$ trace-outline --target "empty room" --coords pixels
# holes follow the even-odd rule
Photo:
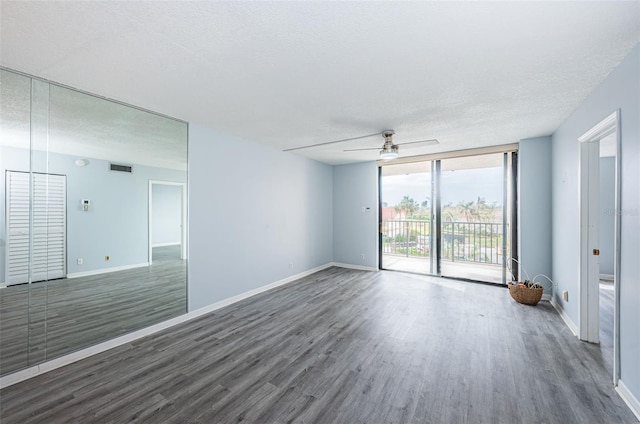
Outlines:
[[[217,1],[0,1],[0,423],[14,423],[624,423],[640,423],[640,106],[640,3],[636,1],[519,2]]]

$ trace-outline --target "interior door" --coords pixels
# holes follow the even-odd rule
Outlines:
[[[590,312],[580,320],[580,339],[594,343],[600,343],[599,318],[599,280],[600,276],[599,253],[599,216],[600,212],[599,203],[599,140],[581,143],[581,177],[580,181],[582,189],[580,226],[581,224],[581,259],[580,264],[581,280],[581,307],[586,306],[586,310]]]
[[[5,281],[7,285],[61,278],[66,276],[66,176],[50,174],[7,171],[6,180],[7,230],[7,264]],[[29,216],[32,216],[32,224],[29,226]]]

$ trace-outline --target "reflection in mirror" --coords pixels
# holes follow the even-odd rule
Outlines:
[[[179,121],[0,69],[0,155],[2,216],[0,226],[0,374],[6,374],[186,313],[186,214],[187,124]]]
[[[28,256],[28,217],[29,197],[28,192],[20,196],[14,193],[13,204],[22,203],[23,208],[28,208],[22,219],[16,219],[9,235],[7,231],[8,224],[6,220],[8,193],[5,189],[7,185],[18,185],[18,181],[11,182],[10,178],[14,176],[25,180],[22,174],[11,174],[6,170],[17,169],[30,170],[31,81],[28,77],[0,70],[0,180],[0,189],[2,193],[0,197],[0,282],[0,345],[0,373],[4,374],[29,366],[29,319],[30,291],[28,285],[15,286],[10,289],[6,287],[13,278],[12,273],[6,266],[8,255],[7,246],[10,239],[14,246],[22,245],[22,249],[17,247],[11,250],[17,255],[21,253],[23,257],[18,259],[16,273],[28,274],[28,258],[24,259],[25,251]],[[10,144],[16,152],[23,153],[12,158],[9,164],[7,148]]]

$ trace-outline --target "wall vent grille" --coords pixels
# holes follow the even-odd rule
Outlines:
[[[132,171],[132,166],[116,164],[111,163],[110,166],[110,170],[113,171],[124,172],[131,173]]]

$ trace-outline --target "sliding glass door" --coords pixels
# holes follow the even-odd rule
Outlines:
[[[418,162],[414,163],[386,166],[382,168],[380,177],[381,205],[380,212],[381,220],[380,224],[381,240],[381,268],[386,269],[427,274],[433,274],[435,269],[433,250],[435,245],[433,211],[433,195],[432,162]]]
[[[515,152],[499,153],[458,157],[382,166],[380,173],[380,200],[381,269],[411,272],[502,284],[506,282],[507,266],[515,251]]]
[[[440,274],[444,276],[497,283],[503,282],[505,252],[508,248],[505,200],[505,171],[504,154],[496,154],[448,159],[442,160],[440,164],[440,191],[441,195],[440,222]]]

